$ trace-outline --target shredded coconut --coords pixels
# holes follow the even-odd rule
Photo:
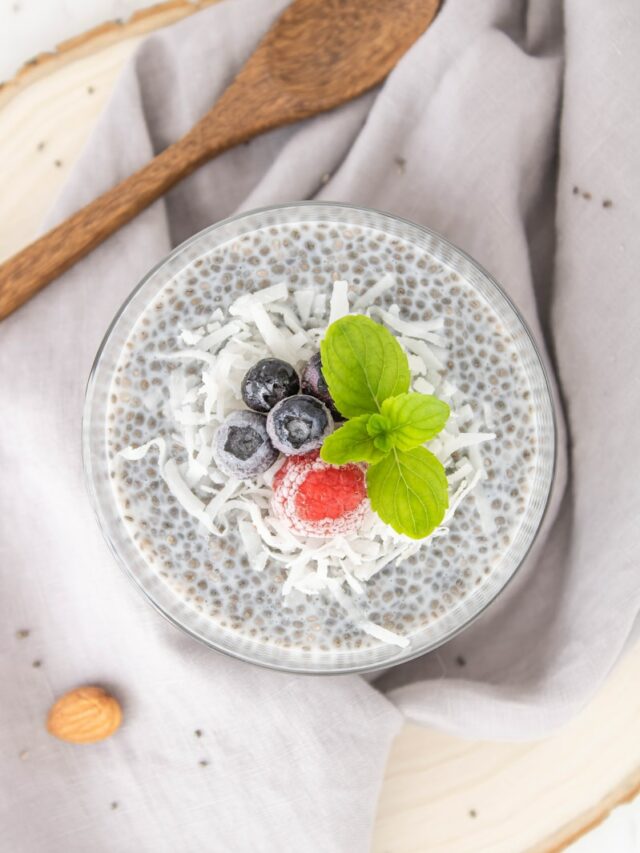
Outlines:
[[[154,447],[158,450],[158,469],[172,496],[213,536],[221,536],[232,527],[238,529],[249,563],[258,572],[275,565],[285,570],[283,596],[330,594],[362,631],[383,642],[405,648],[411,641],[366,618],[357,604],[366,583],[386,566],[415,554],[425,543],[398,534],[368,509],[358,529],[325,539],[296,535],[273,510],[272,481],[283,460],[251,481],[226,478],[215,466],[212,447],[215,430],[231,411],[243,407],[239,391],[245,371],[259,359],[272,356],[286,360],[299,369],[318,349],[328,323],[350,313],[348,282],[335,281],[327,313],[327,296],[310,290],[294,290],[290,296],[285,282],[240,297],[229,307],[230,320],[217,308],[203,327],[181,331],[182,348],[169,353],[158,353],[156,358],[176,363],[169,377],[168,394],[154,397],[176,425],[175,444],[182,448],[181,454],[169,454],[170,443],[160,436],[139,447],[122,450],[124,460],[139,460]],[[483,503],[481,482],[485,475],[478,446],[496,436],[482,427],[493,427],[492,412],[485,407],[480,421],[459,390],[443,376],[446,341],[442,321],[412,322],[402,319],[397,304],[386,310],[375,302],[395,284],[393,276],[385,276],[355,301],[352,312],[365,313],[397,333],[410,361],[413,390],[446,399],[452,411],[444,430],[428,445],[446,468],[449,487],[449,506],[442,523],[429,539],[447,535],[449,523],[461,502],[474,490],[482,525],[490,524],[491,514]]]
[[[294,300],[298,314],[303,325],[307,326],[309,322],[314,301],[315,292],[313,290],[306,289],[302,290],[294,290]]]
[[[329,324],[334,322],[343,317],[349,313],[348,286],[348,281],[339,280],[334,282],[332,294],[330,302],[330,311]]]
[[[362,295],[354,302],[353,309],[353,313],[358,313],[372,304],[381,296],[395,285],[395,278],[388,273],[372,286],[366,289]]]

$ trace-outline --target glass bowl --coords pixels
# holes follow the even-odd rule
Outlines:
[[[210,647],[243,660],[281,670],[311,674],[332,674],[376,670],[397,664],[435,649],[465,627],[496,598],[523,562],[540,527],[552,485],[555,462],[555,420],[549,384],[533,339],[520,315],[499,285],[472,259],[432,230],[381,212],[334,203],[309,202],[285,205],[244,213],[209,227],[177,248],[140,282],[112,321],[96,357],[88,383],[83,420],[83,455],[87,486],[100,527],[118,563],[148,599],[170,622]],[[483,371],[489,382],[506,387],[515,371],[521,384],[496,413],[501,438],[482,460],[495,487],[518,497],[494,500],[488,534],[479,524],[471,498],[458,526],[454,516],[447,545],[430,545],[410,565],[390,566],[373,579],[367,595],[379,608],[383,624],[398,618],[411,643],[406,649],[384,644],[358,632],[353,626],[336,633],[341,618],[338,604],[319,598],[289,606],[281,599],[282,576],[269,567],[258,577],[229,543],[218,543],[213,551],[205,536],[189,532],[177,564],[167,557],[169,543],[183,538],[178,511],[172,510],[177,521],[161,520],[150,502],[150,516],[137,528],[130,523],[137,504],[132,491],[128,511],[113,482],[114,435],[138,417],[145,425],[134,434],[139,445],[154,435],[147,416],[131,414],[126,424],[125,401],[137,393],[140,374],[161,385],[167,377],[153,360],[154,343],[142,344],[154,329],[152,307],[166,323],[179,325],[182,311],[190,310],[195,316],[269,282],[286,279],[296,288],[304,280],[326,290],[334,279],[347,278],[361,291],[390,272],[396,277],[393,298],[410,317],[416,310],[444,316],[452,347],[451,366],[463,365],[477,384]],[[518,429],[508,423],[525,404],[531,445],[521,493],[508,479],[516,470],[499,461],[520,441]],[[514,519],[507,537],[499,527],[507,506]],[[504,342],[489,356],[497,328]],[[483,328],[481,310],[494,318]],[[152,478],[154,456],[146,465]],[[137,483],[143,496],[146,483]]]

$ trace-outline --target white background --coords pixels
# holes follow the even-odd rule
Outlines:
[[[138,9],[154,5],[158,0],[0,0],[0,81],[11,77],[23,63],[40,52],[52,50],[57,43],[111,19],[125,19]],[[571,847],[571,853],[640,853],[640,798],[632,805],[618,808],[604,824]]]

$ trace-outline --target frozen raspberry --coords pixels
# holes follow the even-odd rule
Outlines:
[[[326,538],[355,531],[361,524],[368,508],[364,472],[360,466],[353,464],[334,466],[321,461],[318,451],[299,456],[290,456],[276,474],[273,483],[274,494],[273,505],[276,515],[287,523],[291,530],[299,535]]]

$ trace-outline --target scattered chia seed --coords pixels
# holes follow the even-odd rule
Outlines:
[[[397,170],[400,175],[404,175],[406,170],[406,159],[402,157],[398,156],[394,158],[394,163],[396,164]]]
[[[32,662],[32,667],[35,668],[40,668],[42,664],[42,661],[38,659]]]
[[[602,203],[602,207],[605,208],[610,208],[613,206],[613,202],[609,199],[605,199]]]
[[[30,636],[30,630],[28,629],[20,629],[16,631],[16,637],[19,639],[24,639]]]
[[[458,655],[455,660],[456,664],[460,667],[462,667],[466,666],[466,660],[463,656],[459,655]]]
[[[591,193],[587,191],[583,191],[582,193],[582,197],[586,200],[591,200],[592,196],[592,194]]]

